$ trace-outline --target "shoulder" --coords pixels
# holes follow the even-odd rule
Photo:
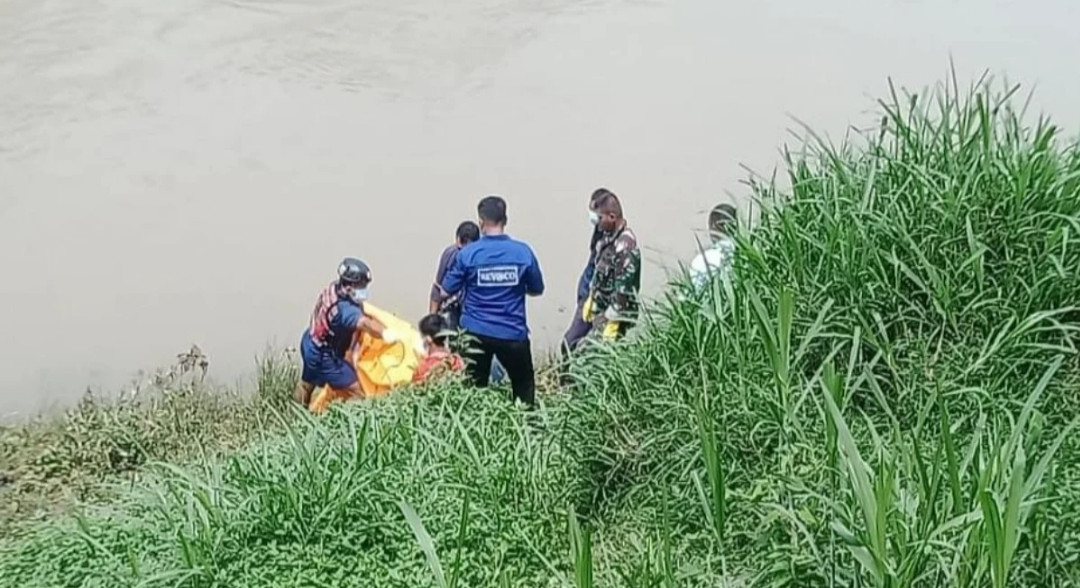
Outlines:
[[[362,307],[355,302],[349,299],[343,298],[338,302],[338,311],[337,316],[338,320],[344,323],[349,324],[355,323],[364,313]]]
[[[513,263],[527,263],[536,258],[533,250],[527,242],[508,236],[504,239],[491,239],[487,246],[493,251],[498,251],[499,256],[506,261]]]
[[[693,271],[705,271],[709,268],[718,266],[723,262],[724,256],[723,250],[715,247],[713,247],[698,254],[690,263],[690,269]]]
[[[449,259],[462,262],[467,263],[474,259],[477,253],[483,250],[484,245],[479,241],[470,243],[459,249],[454,247],[448,249]]]
[[[441,274],[449,269],[449,268],[454,261],[456,257],[457,250],[456,246],[450,246],[443,250],[439,257],[438,268],[439,275]]]
[[[517,239],[510,239],[509,241],[517,251],[528,257],[535,257],[535,253],[533,249],[530,244],[525,241]]]
[[[416,374],[424,374],[429,370],[431,366],[439,361],[439,357],[429,354],[421,358],[418,363],[416,370]]]
[[[627,228],[618,236],[615,243],[616,251],[620,252],[630,250],[636,250],[638,247],[638,240],[635,233],[631,229]]]

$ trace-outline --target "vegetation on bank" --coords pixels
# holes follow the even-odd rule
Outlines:
[[[1045,118],[1027,127],[1013,95],[982,82],[963,94],[954,86],[917,96],[895,93],[880,104],[882,123],[836,147],[814,138],[787,159],[790,191],[757,182],[750,187],[763,206],[759,225],[741,237],[733,282],[715,281],[702,293],[674,283],[629,341],[596,348],[573,363],[576,385],[545,396],[543,409],[532,415],[452,381],[334,410],[321,419],[286,411],[234,412],[245,447],[186,466],[143,466],[144,478],[79,516],[37,524],[0,543],[0,583],[23,586],[613,586],[646,587],[699,586],[1080,587],[1080,455],[1076,293],[1080,284],[1080,149]],[[267,414],[289,414],[290,424],[261,433]]]
[[[0,425],[0,537],[16,535],[22,527],[65,513],[72,505],[109,501],[141,478],[147,464],[158,462],[184,463],[245,447],[268,431],[284,426],[293,413],[285,410],[294,388],[298,370],[293,354],[269,352],[257,360],[256,395],[214,388],[180,370],[170,369],[149,379],[146,386],[139,386],[116,397],[100,397],[88,391],[74,407],[60,415],[47,414],[27,422]],[[178,367],[189,357],[181,354]]]

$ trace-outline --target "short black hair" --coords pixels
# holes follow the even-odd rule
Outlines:
[[[478,225],[472,221],[464,221],[456,228],[456,238],[459,243],[466,244],[479,240],[480,236],[480,230]]]
[[[612,192],[606,188],[600,187],[593,192],[590,198],[591,203],[595,202],[603,198],[607,198],[609,196],[615,196]]]
[[[623,218],[623,210],[620,200],[617,195],[605,189],[601,189],[594,193],[591,203],[593,209],[600,212],[611,213],[615,213],[618,218]]]
[[[498,196],[491,195],[480,200],[477,209],[479,217],[483,220],[502,225],[507,222],[506,203],[504,199]]]
[[[421,319],[418,326],[422,336],[429,337],[438,345],[445,345],[448,337],[447,331],[449,326],[445,318],[439,314],[429,314]]]
[[[735,224],[737,217],[737,212],[734,206],[726,203],[716,205],[709,214],[708,223],[708,230],[712,232],[727,234],[731,225]]]

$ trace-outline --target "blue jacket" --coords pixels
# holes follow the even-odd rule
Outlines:
[[[460,250],[443,279],[442,288],[451,295],[463,290],[461,325],[469,333],[505,340],[519,341],[528,339],[525,296],[541,295],[545,288],[541,269],[533,251],[526,243],[515,240],[506,235],[485,236]]]
[[[577,292],[577,303],[580,304],[588,297],[592,278],[595,271],[596,253],[596,245],[602,236],[600,229],[596,227],[590,240],[589,253],[587,264],[579,278]]]

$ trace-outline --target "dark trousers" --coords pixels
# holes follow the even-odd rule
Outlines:
[[[460,305],[456,305],[450,308],[439,312],[447,322],[449,331],[458,331],[460,328]],[[507,375],[505,370],[498,360],[494,359],[491,365],[490,380],[496,384],[501,384],[505,379]]]
[[[477,387],[486,387],[489,383],[494,357],[502,365],[510,379],[514,396],[530,406],[535,405],[535,378],[530,339],[519,341],[501,339],[471,334],[476,340],[476,346],[469,356],[472,361],[469,367],[469,375]]]
[[[584,301],[579,301],[569,326],[563,338],[562,350],[564,357],[575,349],[580,343],[591,331],[592,325],[586,322],[582,319],[582,314]]]

